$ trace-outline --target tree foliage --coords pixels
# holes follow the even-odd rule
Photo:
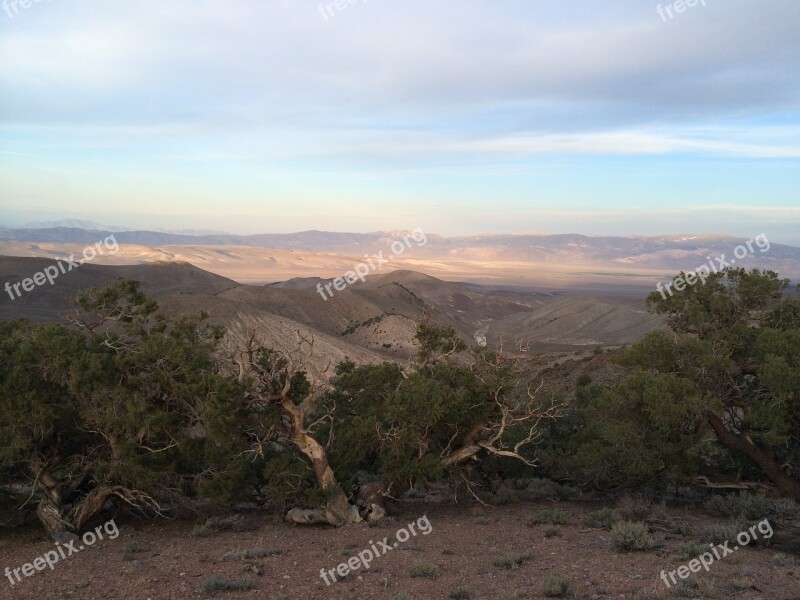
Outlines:
[[[112,498],[145,511],[161,511],[164,499],[176,501],[196,494],[202,485],[233,476],[242,468],[238,455],[244,449],[238,438],[243,389],[234,381],[217,373],[213,353],[223,331],[205,324],[205,315],[168,319],[156,313],[156,305],[141,294],[135,282],[120,280],[109,286],[80,293],[71,319],[76,328],[18,321],[0,325],[0,485],[15,492],[18,507],[36,505],[40,518],[50,530],[78,530]]]
[[[350,363],[340,365],[326,403],[336,407],[331,425],[336,433],[331,455],[337,468],[350,473],[365,473],[379,478],[384,484],[383,493],[395,494],[415,485],[449,476],[463,477],[463,465],[491,459],[517,460],[532,466],[534,460],[532,449],[538,437],[540,423],[557,415],[559,407],[537,398],[523,372],[520,358],[478,349],[470,350],[451,328],[422,323],[417,332],[418,358],[410,369],[403,370],[391,363],[358,367]]]
[[[704,285],[696,285],[666,298],[655,292],[647,300],[653,310],[664,315],[671,331],[655,331],[620,354],[620,362],[634,370],[621,384],[598,392],[587,405],[589,428],[577,435],[579,465],[590,480],[607,481],[615,466],[621,467],[618,479],[643,481],[676,466],[685,468],[692,452],[709,432],[738,461],[741,472],[771,480],[781,493],[799,498],[800,492],[800,305],[796,296],[788,292],[789,283],[770,271],[730,269],[710,276]]]

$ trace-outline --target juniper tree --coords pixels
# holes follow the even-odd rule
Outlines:
[[[621,353],[620,362],[635,370],[626,380],[610,389],[598,391],[588,405],[587,430],[577,434],[579,463],[597,478],[616,469],[621,476],[642,480],[685,460],[686,454],[709,431],[722,446],[773,482],[781,494],[800,500],[800,303],[786,281],[771,271],[728,269],[710,276],[704,285],[696,285],[666,298],[655,292],[647,299],[652,309],[665,316],[670,331],[654,331]]]
[[[202,485],[236,475],[241,468],[237,421],[242,417],[242,388],[232,379],[217,374],[213,354],[223,331],[205,324],[205,315],[170,319],[158,314],[156,304],[144,296],[135,282],[120,280],[108,286],[79,293],[70,317],[73,327],[17,321],[0,325],[0,484],[19,509],[35,505],[39,519],[49,532],[77,532],[111,500],[151,513],[163,511],[166,504],[197,493]]]

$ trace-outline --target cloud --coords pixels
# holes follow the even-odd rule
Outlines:
[[[574,196],[576,206],[618,198],[656,203],[680,193],[683,205],[730,198],[732,203],[749,202],[755,189],[767,204],[797,203],[797,160],[800,150],[800,3],[781,0],[708,0],[664,24],[656,13],[656,3],[627,0],[565,3],[548,0],[364,0],[324,20],[316,0],[63,0],[36,3],[10,20],[0,12],[0,152],[8,181],[0,186],[2,203],[86,206],[108,196],[118,175],[140,182],[117,193],[123,209],[138,211],[137,194],[177,204],[228,192],[252,204],[263,198],[334,198],[341,213],[354,190],[383,202],[410,194],[438,202],[498,189],[497,175],[508,175],[495,201],[506,207],[534,194],[540,208],[559,206]],[[670,173],[668,161],[687,157],[695,161],[696,173],[681,173],[680,191],[660,173]],[[665,168],[649,165],[645,190],[629,183],[635,170],[650,158]],[[616,175],[589,161],[597,157],[630,161]],[[38,182],[44,174],[58,174],[59,190],[46,193]],[[163,182],[195,182],[180,193]],[[775,166],[765,181],[764,162]]]
[[[0,36],[4,56],[15,57],[0,64],[4,120],[29,122],[178,121],[223,121],[229,125],[271,122],[272,116],[331,125],[340,120],[354,122],[367,111],[383,120],[404,123],[440,117],[450,111],[479,118],[476,126],[485,126],[491,113],[513,114],[519,128],[543,129],[538,113],[566,129],[577,112],[588,126],[604,128],[609,118],[634,123],[720,117],[763,110],[796,112],[800,98],[797,77],[800,66],[800,5],[776,0],[755,3],[736,0],[700,7],[665,25],[651,6],[622,1],[599,3],[605,8],[587,22],[582,6],[565,7],[549,2],[472,3],[372,0],[354,5],[327,22],[319,16],[315,2],[172,0],[135,2],[41,4],[7,23]],[[599,106],[596,123],[587,118]],[[44,90],[58,90],[57,100]]]

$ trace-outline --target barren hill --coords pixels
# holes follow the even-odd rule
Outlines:
[[[413,338],[416,324],[426,312],[437,322],[452,326],[464,339],[493,346],[503,338],[509,348],[518,338],[532,342],[532,352],[578,349],[595,346],[631,343],[649,330],[662,326],[659,318],[645,312],[642,300],[617,298],[612,301],[595,297],[500,289],[442,281],[421,273],[405,270],[376,275],[352,284],[325,300],[317,292],[317,285],[328,280],[315,279],[295,279],[282,284],[248,287],[185,263],[172,262],[133,266],[83,265],[12,301],[6,293],[0,300],[0,319],[23,317],[39,321],[60,319],[69,307],[68,298],[78,291],[120,277],[141,281],[143,290],[157,300],[164,310],[171,313],[207,311],[213,320],[239,336],[254,330],[274,347],[287,348],[293,344],[295,330],[310,331],[315,337],[319,363],[337,363],[347,357],[359,363],[387,360],[405,361],[414,351]],[[54,263],[47,259],[2,257],[0,261],[0,282],[18,282]]]

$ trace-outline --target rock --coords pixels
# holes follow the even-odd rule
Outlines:
[[[383,520],[386,516],[386,510],[378,504],[373,503],[370,507],[367,516],[367,521],[372,522],[377,522]]]
[[[330,524],[328,519],[324,510],[318,509],[305,509],[295,508],[288,511],[285,520],[288,522],[299,524]]]
[[[54,542],[61,544],[78,543],[80,540],[79,536],[71,532],[65,531],[56,531],[58,532],[53,532],[51,536]]]

